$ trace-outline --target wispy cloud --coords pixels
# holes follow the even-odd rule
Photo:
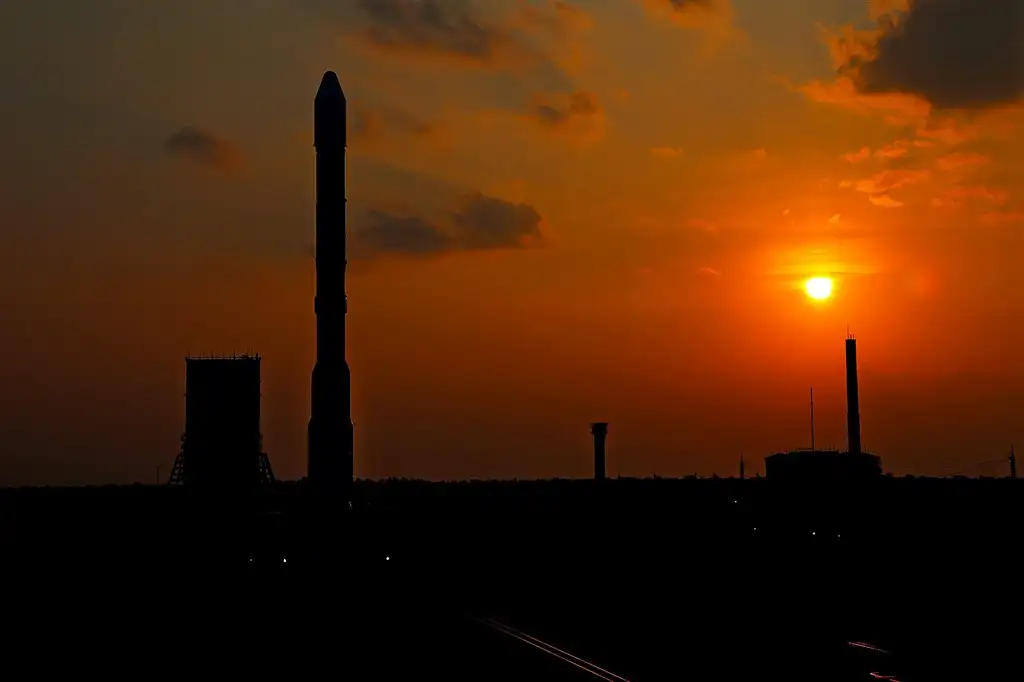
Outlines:
[[[241,160],[237,150],[233,144],[211,132],[192,126],[185,126],[166,138],[164,142],[164,148],[170,155],[180,157],[195,163],[223,170],[228,170],[236,167]]]
[[[356,257],[364,259],[386,254],[392,254],[419,257],[435,256],[450,252],[524,248],[541,244],[543,239],[540,227],[542,222],[541,214],[532,205],[511,202],[477,192],[460,197],[456,202],[454,209],[441,219],[433,220],[417,214],[377,209],[368,210],[357,219],[353,234],[353,252]]]

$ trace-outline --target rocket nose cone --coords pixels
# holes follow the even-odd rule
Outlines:
[[[338,78],[335,72],[327,70],[324,74],[317,92],[317,97],[338,97],[344,100],[344,95]]]

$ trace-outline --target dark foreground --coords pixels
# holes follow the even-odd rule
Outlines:
[[[38,670],[137,674],[179,669],[241,675],[288,674],[297,679],[332,674],[357,681],[425,678],[474,680],[573,679],[862,680],[1019,679],[1022,665],[1017,652],[1019,509],[1017,485],[876,489],[847,500],[838,492],[816,497],[709,483],[702,489],[655,482],[598,494],[588,487],[446,488],[413,485],[362,492],[353,510],[334,529],[318,526],[299,494],[231,506],[150,491],[0,496],[0,530],[3,534],[5,653],[10,663]]]

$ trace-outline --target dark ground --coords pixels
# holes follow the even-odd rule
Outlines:
[[[906,681],[1019,679],[1017,571],[1021,489],[1015,482],[889,482],[872,490],[814,495],[765,488],[763,482],[625,482],[599,493],[585,483],[438,486],[398,482],[358,490],[356,507],[337,531],[311,531],[301,494],[294,488],[270,498],[228,504],[145,488],[0,493],[4,640],[7,664],[80,673],[186,670],[305,677],[332,672],[349,679],[595,679],[561,660],[477,622],[471,616],[495,618],[632,680],[872,680],[871,672]],[[309,547],[336,547],[336,570],[316,569]],[[850,646],[853,640],[891,650],[887,655]]]

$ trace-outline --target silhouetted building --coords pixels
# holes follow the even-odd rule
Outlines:
[[[182,437],[182,447],[172,470],[171,483],[220,489],[245,487],[272,481],[273,477],[268,458],[262,451],[260,357],[244,355],[229,357],[186,357],[186,400],[185,431]]]
[[[845,340],[846,358],[847,411],[848,431],[848,453],[857,454],[861,453],[861,433],[859,409],[859,396],[856,341],[851,335]]]
[[[807,449],[773,454],[765,458],[765,467],[766,475],[769,480],[786,480],[808,482],[854,482],[878,478],[882,473],[880,458],[871,454],[841,452],[837,450],[817,450]]]
[[[880,457],[862,452],[860,427],[856,345],[855,338],[847,337],[845,345],[846,350],[848,435],[849,445],[847,453],[836,450],[819,450],[814,448],[773,454],[765,458],[765,473],[769,480],[787,480],[809,482],[853,482],[881,477],[882,473]],[[813,440],[813,397],[812,393],[812,444]]]
[[[594,441],[594,454],[595,480],[601,481],[605,480],[606,474],[606,469],[605,446],[606,441],[608,424],[601,422],[591,424],[591,430]]]
[[[316,152],[316,203],[315,250],[316,288],[314,307],[316,318],[316,359],[312,374],[311,416],[308,429],[308,479],[316,488],[344,494],[353,478],[353,425],[351,415],[351,379],[346,357],[346,328],[347,300],[345,287],[346,269],[346,100],[336,74],[328,70],[324,75],[314,100],[314,144]]]

